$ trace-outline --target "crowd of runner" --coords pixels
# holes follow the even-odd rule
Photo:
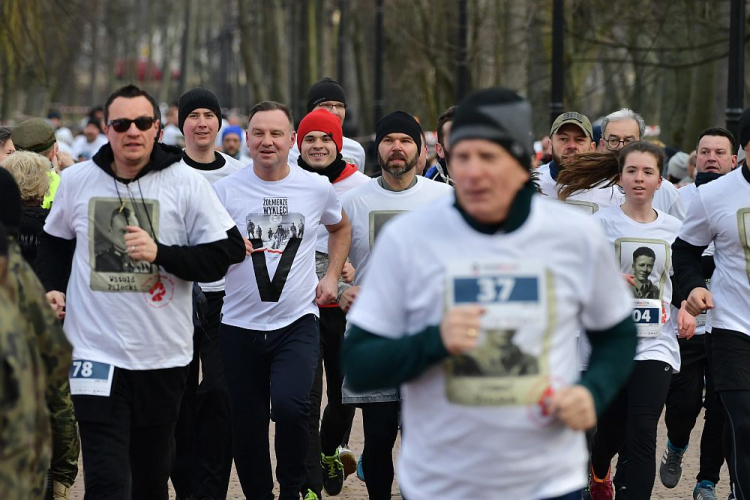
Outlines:
[[[741,158],[750,153],[750,108],[742,114],[738,138],[722,127],[703,130],[692,153],[675,151],[647,138],[644,118],[630,109],[613,110],[596,125],[575,110],[560,114],[547,135],[534,142],[530,104],[512,90],[480,90],[444,112],[436,123],[435,157],[431,159],[423,126],[407,111],[394,111],[379,120],[371,146],[378,168],[367,168],[364,146],[342,134],[348,99],[339,83],[326,78],[310,87],[305,116],[296,124],[288,105],[271,101],[258,102],[244,119],[229,118],[214,92],[194,87],[164,111],[148,92],[130,84],[117,90],[79,126],[83,133],[75,138],[56,112],[0,129],[0,491],[5,499],[69,498],[82,454],[86,499],[167,500],[171,483],[178,500],[226,499],[233,463],[246,499],[314,499],[339,495],[350,474],[365,482],[369,499],[391,499],[394,477],[393,449],[400,432],[399,487],[404,499],[647,500],[657,478],[668,488],[677,488],[692,429],[705,407],[699,472],[689,490],[695,500],[714,500],[722,466],[727,463],[733,499],[750,499],[750,170]],[[363,412],[364,449],[348,449],[356,408]],[[657,443],[657,427],[664,408],[668,440]],[[274,421],[275,479],[268,434]]]

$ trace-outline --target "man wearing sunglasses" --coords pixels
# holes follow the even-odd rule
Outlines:
[[[87,499],[168,498],[168,480],[172,464],[174,431],[193,349],[192,281],[210,282],[222,278],[231,263],[245,258],[240,235],[206,180],[195,171],[181,163],[181,150],[155,142],[159,133],[159,111],[155,98],[131,84],[114,92],[107,100],[104,113],[108,143],[90,160],[65,169],[55,203],[46,222],[39,251],[39,275],[48,291],[50,304],[65,321],[65,332],[74,348],[70,385],[81,435]],[[114,210],[127,210],[139,219],[141,227],[127,226],[124,238],[130,259],[153,264],[151,273],[135,273],[129,270],[103,270],[96,267],[95,253],[107,242],[106,231]],[[71,273],[66,295],[61,292],[68,269]]]

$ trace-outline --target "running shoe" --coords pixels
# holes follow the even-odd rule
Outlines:
[[[614,490],[611,478],[611,467],[603,479],[598,479],[591,468],[588,488],[590,496],[592,500],[614,500]]]
[[[718,500],[715,491],[715,484],[710,481],[704,480],[698,483],[697,483],[693,491],[693,500]]]
[[[357,459],[351,450],[345,447],[339,447],[339,457],[344,467],[344,472],[345,478],[352,474],[356,472],[357,468]]]
[[[331,496],[338,495],[342,490],[345,477],[344,466],[340,459],[339,452],[337,449],[333,456],[327,456],[322,453],[320,463],[322,471],[322,479],[323,487],[327,494]]]
[[[675,447],[668,441],[664,454],[661,460],[659,471],[660,480],[665,487],[670,488],[676,487],[681,477],[682,471],[682,465],[684,454],[688,447],[681,449]]]
[[[308,491],[306,495],[304,496],[304,500],[320,500],[320,497],[314,492],[310,489],[308,489]]]

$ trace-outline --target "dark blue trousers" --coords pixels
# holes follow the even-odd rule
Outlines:
[[[309,313],[286,327],[271,331],[248,330],[221,324],[220,342],[224,371],[229,393],[232,427],[234,460],[244,495],[251,500],[271,500],[273,487],[269,441],[269,424],[271,418],[275,423],[275,449],[277,461],[276,475],[280,486],[280,499],[299,499],[300,488],[306,476],[305,461],[309,444],[309,421],[310,407],[309,398],[319,354],[319,322],[317,317]]]

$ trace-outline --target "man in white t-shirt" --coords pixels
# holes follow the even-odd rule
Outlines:
[[[683,457],[688,447],[690,436],[701,409],[705,407],[704,423],[700,441],[700,466],[696,479],[696,491],[700,489],[713,491],[720,478],[720,471],[725,459],[722,438],[722,434],[725,424],[725,415],[716,398],[714,387],[714,375],[706,343],[706,314],[700,314],[697,319],[696,335],[689,339],[678,339],[682,364],[680,372],[674,375],[666,402],[665,419],[668,440],[660,466],[660,479],[667,487],[674,488],[681,478]],[[705,129],[699,137],[696,149],[696,181],[677,190],[687,211],[695,199],[699,187],[730,173],[736,164],[735,139],[731,132],[721,127]],[[712,245],[701,258],[704,278],[708,287],[715,266]]]
[[[181,404],[176,436],[176,462],[171,477],[178,498],[225,498],[227,493],[232,461],[232,446],[228,396],[219,349],[220,314],[224,295],[224,278],[215,282],[199,284],[206,299],[202,325],[194,332],[194,355],[190,367],[185,395]],[[242,163],[214,149],[214,144],[221,122],[221,108],[217,96],[208,89],[197,87],[186,91],[178,101],[178,126],[184,135],[185,147],[182,153],[182,162],[196,171],[212,184],[242,168]],[[245,258],[241,255],[238,263]]]
[[[107,144],[107,138],[102,132],[100,128],[100,122],[92,118],[87,122],[82,134],[76,137],[71,147],[73,157],[76,162],[85,161],[90,159],[95,155],[102,145]]]
[[[253,498],[272,498],[273,483],[268,436],[270,417],[275,423],[276,472],[282,499],[297,499],[306,474],[305,460],[309,443],[309,397],[318,360],[319,333],[318,306],[335,301],[338,282],[350,243],[350,227],[331,183],[323,177],[289,165],[287,159],[295,137],[291,112],[282,104],[265,100],[250,110],[247,137],[254,164],[214,184],[220,199],[244,235],[251,256],[227,272],[220,341],[225,375],[229,391],[235,464],[245,496]],[[318,227],[324,225],[329,234],[328,244],[329,266],[324,277],[319,281],[315,272],[315,249]]]
[[[162,142],[165,144],[179,147],[183,147],[185,144],[184,137],[178,125],[178,105],[174,103],[169,106],[169,107],[166,113],[166,124],[163,129]]]
[[[308,113],[316,109],[324,109],[334,114],[339,120],[342,126],[346,117],[346,98],[344,90],[338,82],[327,77],[312,85],[308,93],[307,109]],[[364,172],[366,157],[364,149],[359,142],[344,136],[341,154],[344,160],[348,163],[354,164],[360,172]],[[290,165],[296,165],[300,153],[296,143],[290,152],[289,161]]]
[[[330,495],[336,495],[341,491],[345,477],[345,468],[342,459],[348,460],[350,471],[356,467],[356,457],[345,447],[356,408],[349,405],[343,405],[341,392],[340,349],[346,326],[346,315],[336,302],[319,306],[320,320],[320,353],[312,391],[310,395],[310,443],[307,460],[307,476],[302,488],[303,496],[311,492],[321,498],[323,489]],[[356,166],[347,162],[342,158],[341,151],[343,134],[339,120],[331,113],[321,108],[308,113],[297,127],[297,144],[301,152],[298,162],[300,168],[325,178],[331,183],[338,197],[370,181],[369,177],[358,171]],[[317,274],[320,279],[324,277],[328,267],[328,231],[323,227],[319,227],[315,249]],[[347,262],[339,287],[353,280],[354,270],[351,264]],[[321,420],[320,410],[323,385],[323,366],[325,370],[327,404]]]
[[[91,160],[65,169],[52,211],[47,218],[38,253],[38,272],[48,291],[48,299],[60,316],[65,315],[65,332],[74,347],[70,386],[81,436],[87,499],[167,498],[174,445],[173,437],[193,347],[192,282],[218,280],[243,250],[240,238],[228,239],[228,232],[236,228],[206,180],[181,162],[181,150],[158,143],[158,105],[153,97],[131,84],[112,93],[104,107],[108,141]],[[99,269],[97,256],[114,247],[126,248],[128,260],[144,264],[137,269]],[[127,211],[132,224],[110,232],[113,214]],[[67,297],[60,291],[67,277],[66,269],[71,269]],[[75,238],[71,267],[69,249]]]
[[[687,311],[696,316],[708,310],[706,321],[706,347],[713,373],[715,390],[727,414],[724,431],[725,443],[730,443],[728,462],[736,498],[747,498],[750,494],[750,420],[750,315],[750,170],[744,165],[698,188],[689,206],[687,218],[678,238],[672,248],[676,276],[684,294],[688,295]],[[710,292],[706,285],[702,262],[702,254],[713,242],[715,268],[711,276]],[[716,165],[712,165],[714,175],[721,170]],[[728,150],[728,156],[733,156],[733,150]]]
[[[637,333],[630,317],[629,295],[603,234],[594,221],[573,209],[537,196],[531,177],[531,106],[513,91],[488,88],[469,97],[458,106],[451,131],[451,174],[457,196],[447,196],[389,223],[378,238],[361,291],[349,315],[350,328],[342,357],[347,381],[357,388],[372,389],[403,384],[403,433],[399,480],[405,499],[418,500],[437,498],[520,498],[534,500],[579,495],[586,482],[587,451],[582,430],[590,427],[627,378],[635,351]],[[575,331],[585,328],[594,346],[588,373],[578,382]],[[477,363],[478,352],[501,359],[501,363]],[[505,357],[504,345],[517,352]],[[415,259],[414,248],[420,248],[420,259]]]
[[[421,148],[421,128],[412,115],[402,111],[396,111],[382,118],[377,124],[375,144],[382,175],[343,195],[340,200],[352,223],[352,245],[349,255],[350,261],[357,271],[353,286],[343,285],[339,305],[346,312],[356,300],[362,280],[366,278],[372,247],[382,228],[396,215],[416,209],[452,192],[450,185],[430,180],[415,174]],[[362,406],[365,443],[362,458],[362,464],[367,487],[370,498],[383,498],[391,492],[393,478],[392,450],[398,433],[399,395],[396,386],[376,392],[355,392],[345,383],[343,402]]]

